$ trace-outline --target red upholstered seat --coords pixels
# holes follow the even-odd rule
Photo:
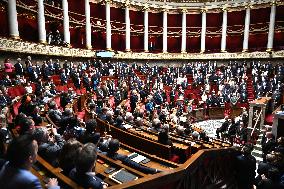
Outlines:
[[[58,96],[57,95],[54,99],[54,100],[58,107],[60,107],[60,97]]]
[[[16,96],[16,92],[14,88],[15,87],[12,87],[8,89],[8,94],[11,98],[15,98],[17,95]]]
[[[77,117],[80,119],[84,120],[85,116],[85,111],[81,111],[83,112],[77,112]]]
[[[13,104],[13,111],[15,116],[18,115],[18,110],[21,104],[21,102],[19,101]]]

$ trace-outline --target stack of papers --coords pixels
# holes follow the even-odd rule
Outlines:
[[[146,157],[138,154],[137,153],[133,153],[129,155],[130,159],[135,162],[138,163],[139,163],[146,159]]]

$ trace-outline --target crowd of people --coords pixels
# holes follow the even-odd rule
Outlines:
[[[194,118],[191,114],[194,106],[206,108],[219,107],[227,103],[234,107],[237,102],[247,103],[247,77],[251,73],[257,97],[264,96],[272,96],[275,108],[280,104],[283,91],[283,81],[284,69],[283,65],[261,64],[257,62],[230,62],[226,65],[219,65],[215,62],[200,62],[184,64],[179,67],[171,66],[152,66],[148,64],[140,65],[136,64],[130,65],[125,62],[105,62],[93,59],[83,62],[75,63],[50,59],[42,62],[33,62],[30,56],[23,62],[19,57],[14,65],[9,59],[5,60],[4,69],[5,74],[1,81],[0,99],[1,113],[1,152],[0,156],[3,160],[0,176],[0,185],[9,180],[6,188],[15,188],[14,186],[24,186],[34,183],[30,188],[37,188],[39,183],[36,178],[22,179],[23,175],[30,177],[27,171],[34,162],[37,153],[54,166],[60,166],[65,174],[84,187],[101,188],[108,186],[92,172],[96,161],[97,153],[101,153],[113,159],[118,160],[127,165],[147,174],[154,174],[161,171],[135,163],[126,156],[118,153],[119,147],[119,140],[106,136],[102,136],[96,132],[96,122],[93,118],[85,122],[74,114],[72,109],[67,106],[77,97],[75,90],[84,88],[94,97],[88,99],[88,106],[94,117],[100,119],[121,129],[126,129],[130,126],[147,130],[158,134],[158,142],[172,146],[171,135],[176,134],[182,137],[191,137],[196,140],[210,141],[205,131],[197,131],[193,129]],[[241,144],[245,146],[243,155],[240,159],[245,158],[254,161],[248,152],[250,149],[244,144],[248,142],[247,134],[248,114],[244,108],[243,114],[235,118],[227,116],[221,128],[217,129],[217,137],[225,132],[232,144],[236,135],[240,138]],[[7,89],[15,85],[21,85],[25,87],[25,94],[21,98],[18,114],[13,117],[12,104],[18,99],[11,99]],[[260,188],[265,188],[263,183],[276,181],[271,175],[265,174],[252,182]],[[281,157],[283,152],[274,146],[266,150],[264,142],[264,163],[269,155]],[[50,119],[58,128],[35,127],[43,124],[44,120],[41,114],[43,109],[47,109],[46,113]],[[57,90],[57,85],[68,85],[71,81],[74,85],[74,89],[70,88],[65,92]],[[21,137],[12,140],[11,128],[16,129]],[[276,167],[280,176],[277,181],[279,186],[283,172],[282,167],[273,166],[275,172]],[[58,187],[56,180],[51,179],[48,186],[52,188]],[[22,146],[28,151],[15,151],[15,146]],[[8,179],[8,175],[19,170],[13,180]],[[60,95],[60,107],[53,99]],[[6,150],[7,143],[11,143]],[[54,79],[57,74],[58,80]],[[193,92],[196,96],[191,95]]]

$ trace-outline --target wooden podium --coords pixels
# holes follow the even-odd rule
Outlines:
[[[266,108],[268,103],[271,98],[269,97],[262,97],[260,98],[255,100],[251,102],[250,103],[249,116],[248,129],[250,129],[251,137],[254,133],[254,135],[258,135],[258,134],[261,130],[263,127],[265,118]]]
[[[280,107],[276,109],[273,113],[274,117],[273,121],[272,132],[276,139],[277,138],[282,136],[283,137],[284,135],[284,111],[281,111]]]

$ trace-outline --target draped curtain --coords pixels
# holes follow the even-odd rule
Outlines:
[[[274,42],[274,49],[276,50],[280,50],[284,49],[284,7],[283,5],[281,6],[277,6],[276,11],[275,25]]]
[[[243,11],[238,11],[228,12],[227,15],[227,29],[226,46],[226,50],[229,52],[240,52],[242,51],[243,43],[243,38],[245,19],[245,10],[241,10]]]
[[[6,12],[7,8],[7,3],[5,2],[0,2],[0,21],[1,25],[0,36],[3,37],[8,37],[9,35],[8,17],[7,10]]]
[[[206,18],[206,33],[205,46],[206,52],[220,52],[221,44],[222,23],[223,14],[222,12],[218,13],[207,13]]]
[[[250,26],[249,45],[249,51],[265,51],[267,46],[268,36],[269,24],[270,16],[270,12],[271,8],[269,7],[265,8],[255,9],[251,9],[251,13],[250,18],[251,18],[250,22]]]
[[[200,13],[196,14],[192,13],[188,13],[186,17],[187,21],[187,38],[186,42],[187,52],[196,53],[196,52],[200,52],[200,43],[201,37],[200,37],[202,22],[202,17]]]
[[[130,18],[131,35],[130,40],[131,46],[131,50],[134,52],[143,52],[144,48],[144,15],[143,11],[138,11],[130,10],[129,14]]]
[[[163,14],[162,12],[158,13],[154,13],[150,12],[148,14],[149,33],[149,50],[153,52],[161,52],[163,47],[163,35],[162,37],[163,29]]]
[[[168,35],[167,40],[167,44],[168,52],[178,53],[181,52],[181,39],[182,21],[182,14],[167,14]]]

